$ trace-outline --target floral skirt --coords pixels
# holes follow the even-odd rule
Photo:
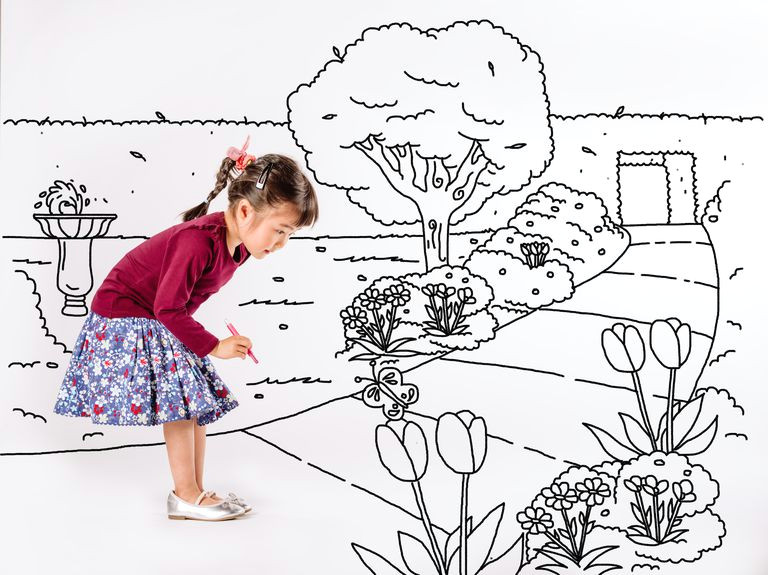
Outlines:
[[[61,415],[90,418],[96,424],[151,426],[178,420],[197,418],[197,424],[201,426],[217,420],[224,414],[238,406],[238,402],[218,375],[209,357],[200,358],[182,343],[159,320],[137,317],[107,318],[90,311],[76,341],[65,377],[59,389],[53,412]]]

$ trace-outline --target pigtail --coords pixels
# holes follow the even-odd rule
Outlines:
[[[223,160],[217,174],[215,187],[208,195],[205,201],[190,209],[180,214],[185,222],[202,216],[207,214],[210,203],[228,184],[233,179],[232,170],[236,162],[227,156]]]

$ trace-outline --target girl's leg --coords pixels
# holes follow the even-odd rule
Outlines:
[[[193,503],[202,491],[198,486],[195,476],[195,459],[194,430],[192,426],[196,426],[196,420],[180,420],[162,424],[171,471],[173,477],[176,495],[187,502]],[[202,501],[202,505],[214,504],[218,501],[206,496]]]
[[[194,431],[194,447],[195,475],[196,485],[200,491],[204,491],[203,481],[206,438],[206,426],[197,425],[195,420]],[[218,494],[213,497],[218,501],[222,499]]]

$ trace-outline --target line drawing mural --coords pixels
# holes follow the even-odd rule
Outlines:
[[[244,405],[208,432],[219,440],[238,435],[314,485],[339,488],[338,514],[359,501],[370,527],[319,534],[336,573],[441,575],[659,573],[719,573],[730,541],[751,528],[737,501],[741,482],[749,483],[734,462],[759,459],[762,447],[751,433],[764,408],[756,403],[757,378],[745,379],[754,324],[747,305],[755,295],[757,261],[736,232],[751,223],[755,178],[766,149],[764,119],[759,115],[645,114],[625,110],[565,116],[551,112],[544,58],[530,39],[489,20],[468,19],[429,29],[403,22],[366,27],[286,96],[286,121],[230,119],[178,120],[167,110],[148,120],[4,118],[6,140],[35,146],[42,170],[2,218],[7,312],[20,327],[2,362],[9,393],[3,407],[8,436],[0,454],[4,462],[91,454],[95,460],[117,450],[157,449],[163,442],[141,430],[97,428],[52,415],[54,395],[89,296],[115,261],[190,202],[170,191],[161,217],[142,207],[160,192],[151,182],[168,169],[201,186],[198,157],[184,162],[185,146],[169,152],[171,141],[239,142],[247,135],[266,150],[282,146],[305,164],[324,200],[365,233],[296,235],[283,261],[251,267],[227,289],[228,298],[203,308],[197,318],[214,326],[229,312],[242,332],[270,329],[254,348],[260,363],[221,367]],[[97,149],[126,178],[109,189],[85,162],[54,160],[75,129],[87,149]],[[297,363],[282,346],[289,341],[306,350],[308,361]],[[3,164],[4,183],[14,162],[31,165],[10,148]],[[743,574],[762,573],[756,565],[730,563]]]

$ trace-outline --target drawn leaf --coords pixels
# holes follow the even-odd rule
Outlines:
[[[523,537],[521,534],[511,547],[500,556],[491,560],[484,565],[480,572],[481,575],[507,575],[517,573],[524,562],[525,545],[523,543]]]
[[[160,112],[159,111],[155,111],[155,114],[158,119],[162,121],[166,121],[166,117]]]
[[[375,575],[407,575],[379,554],[356,543],[352,543],[352,548],[366,567]]]
[[[659,543],[653,538],[646,535],[642,535],[628,534],[627,537],[634,542],[640,545],[651,546],[655,546]]]
[[[625,108],[623,107],[625,106],[619,106],[615,112],[614,116],[617,117],[621,116],[623,113]]]
[[[630,444],[640,453],[651,453],[654,449],[652,441],[648,436],[648,434],[639,421],[630,415],[625,413],[619,413],[626,436]]]
[[[487,560],[489,556],[497,534],[501,520],[503,516],[505,503],[501,503],[487,514],[468,535],[467,542],[467,573],[474,575],[478,573]],[[451,567],[454,563],[458,566],[460,553],[457,551],[452,555],[449,567],[449,574],[451,571]]]
[[[659,523],[663,522],[665,518],[665,510],[664,503],[660,502],[658,506]]]
[[[704,452],[712,443],[716,435],[718,424],[718,417],[717,415],[707,428],[697,435],[685,441],[676,448],[676,452],[682,455],[696,455]]]
[[[639,452],[630,447],[625,445],[617,440],[610,434],[601,428],[587,423],[582,424],[594,435],[598,442],[606,453],[615,460],[625,462],[640,454]]]
[[[692,401],[686,404],[673,418],[673,438],[677,439],[677,444],[681,445],[692,431],[700,415],[702,409],[704,396],[702,394]],[[663,418],[666,423],[666,413]]]
[[[570,527],[571,533],[575,533],[574,534],[577,532],[576,519],[572,517],[570,521]]]
[[[372,343],[368,340],[361,338],[349,338],[349,341],[357,343],[363,347],[367,350],[374,353],[380,353],[381,351],[379,347]]]
[[[638,506],[636,503],[631,503],[631,509],[635,519],[641,523],[644,521],[642,515]]]
[[[399,544],[402,558],[409,571],[415,575],[426,575],[432,573],[439,573],[436,565],[432,557],[423,542],[417,538],[401,531],[398,531]]]
[[[449,560],[457,550],[460,544],[460,526],[457,527],[449,536],[446,541],[444,552],[445,560]],[[467,519],[467,533],[471,532],[473,520],[471,515]]]
[[[581,148],[583,152],[593,155],[596,155],[596,153],[591,149],[585,146],[582,146]]]
[[[678,530],[669,531],[671,532],[664,538],[664,542],[676,541],[678,539],[684,534],[690,530],[687,529],[682,529]]]
[[[378,354],[368,353],[362,353],[364,354],[359,354],[350,358],[350,361],[355,360],[367,360],[365,361],[376,359],[380,356]]]
[[[415,355],[418,355],[419,352],[408,350],[396,350],[398,351],[389,352],[383,355],[401,357],[411,357]]]
[[[522,143],[517,143],[507,146],[504,147],[507,149],[520,149],[526,146],[528,144],[520,142]]]

